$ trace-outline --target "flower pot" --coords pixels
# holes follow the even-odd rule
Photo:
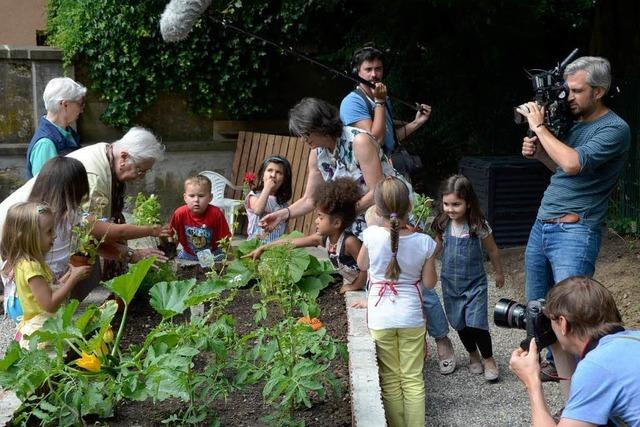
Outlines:
[[[159,240],[160,243],[157,246],[158,249],[164,252],[166,257],[173,260],[177,255],[177,244],[172,240],[170,240],[166,237],[160,237]]]
[[[73,256],[72,254],[69,261],[72,266],[76,267],[92,265],[90,261],[89,257],[82,255],[78,254],[74,254]]]

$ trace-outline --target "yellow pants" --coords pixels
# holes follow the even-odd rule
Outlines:
[[[376,346],[383,400],[387,421],[390,427],[421,427],[425,425],[425,392],[423,374],[425,327],[370,330]]]

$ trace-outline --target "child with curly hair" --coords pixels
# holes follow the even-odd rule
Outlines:
[[[356,260],[362,244],[359,239],[346,230],[356,218],[356,203],[361,197],[359,186],[355,180],[348,178],[337,178],[339,179],[323,183],[314,196],[314,200],[317,216],[315,221],[316,227],[316,234],[287,240],[281,240],[259,247],[248,255],[255,259],[259,258],[266,248],[274,244],[290,243],[297,247],[307,247],[320,246],[326,248],[331,263],[344,279],[340,292],[354,291],[363,289],[366,281],[366,271],[362,271],[358,268]]]

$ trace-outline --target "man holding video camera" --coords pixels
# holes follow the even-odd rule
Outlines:
[[[527,300],[543,298],[553,285],[571,276],[580,275],[593,276],[601,239],[601,227],[607,211],[608,199],[624,165],[630,142],[630,130],[626,122],[604,105],[603,100],[611,84],[610,63],[603,57],[581,57],[570,63],[564,70],[564,77],[568,90],[568,104],[575,121],[564,141],[559,140],[547,127],[543,108],[533,101],[517,107],[517,111],[526,118],[534,136],[524,138],[522,149],[523,156],[539,160],[554,172],[549,185],[545,192],[534,224],[531,231],[525,253],[526,294]],[[575,368],[574,359],[558,347],[552,349],[559,377],[570,378]],[[565,397],[568,391],[568,381],[562,381]]]
[[[548,294],[543,312],[551,321],[551,326],[563,350],[580,359],[572,379],[569,397],[558,425],[565,427],[582,427],[602,425],[631,426],[640,426],[640,369],[638,365],[640,358],[640,331],[626,331],[622,326],[622,320],[612,295],[602,284],[587,276],[575,276],[564,280],[553,287]],[[539,366],[536,342],[531,340],[529,351],[518,348],[512,354],[509,367],[526,386],[532,408],[532,427],[556,425],[546,406],[539,373]]]

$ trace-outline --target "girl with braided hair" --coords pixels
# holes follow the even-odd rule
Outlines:
[[[376,346],[383,399],[388,425],[393,426],[423,426],[425,422],[425,395],[423,375],[425,344],[425,320],[422,309],[422,286],[431,289],[435,286],[437,279],[434,257],[436,244],[430,236],[407,229],[407,220],[411,210],[410,192],[403,180],[389,176],[377,184],[374,191],[374,198],[377,214],[384,221],[382,226],[370,225],[363,233],[363,245],[358,257],[359,269],[368,271],[369,287],[367,309],[368,326]]]
[[[441,281],[445,311],[450,324],[457,332],[465,348],[470,353],[469,371],[473,374],[484,374],[485,379],[492,382],[498,380],[499,372],[492,354],[492,346],[487,317],[487,277],[484,267],[485,252],[488,254],[495,271],[496,285],[500,289],[504,284],[504,277],[498,249],[492,235],[492,231],[481,210],[479,202],[470,181],[462,175],[453,175],[443,182],[440,189],[440,201],[437,207],[436,217],[431,228],[435,232],[439,253],[442,248],[442,258]]]

